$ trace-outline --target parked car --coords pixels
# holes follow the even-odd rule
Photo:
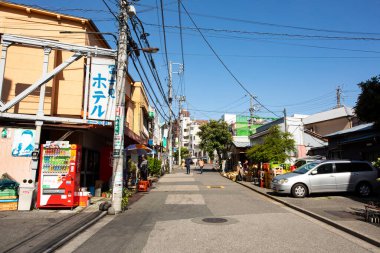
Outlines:
[[[298,168],[307,163],[314,162],[312,161],[326,159],[325,157],[321,156],[310,156],[301,158],[295,160],[294,164],[290,166],[290,170],[293,171]]]
[[[373,191],[379,187],[379,183],[375,181],[379,174],[379,170],[374,167],[369,163],[364,161],[336,160],[317,160],[306,164],[305,164],[297,169],[295,171],[274,177],[271,183],[271,188],[276,192],[290,194],[297,198],[302,198],[312,193],[333,192],[340,192],[355,191],[361,196],[365,197],[370,195]]]

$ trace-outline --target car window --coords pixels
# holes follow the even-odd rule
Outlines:
[[[320,163],[316,162],[310,162],[312,163],[307,163],[293,171],[293,173],[304,174],[306,173],[317,166]]]
[[[358,163],[353,163],[351,164],[352,172],[368,171],[372,171],[372,167],[369,164],[365,163],[360,163],[356,162]]]
[[[331,163],[327,164],[323,164],[317,168],[317,174],[324,174],[333,173],[333,167]]]
[[[351,163],[337,163],[335,164],[336,172],[336,173],[340,173],[351,172]]]
[[[305,162],[307,161],[301,160],[297,161],[294,165],[297,169],[298,168],[307,163]]]

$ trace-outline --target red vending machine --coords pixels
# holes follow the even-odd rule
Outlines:
[[[75,144],[71,144],[67,141],[58,141],[54,142],[49,142],[41,145],[38,190],[36,208],[72,208],[78,206],[79,198],[78,200],[77,192],[79,192],[80,182],[80,171],[81,151],[81,147]]]

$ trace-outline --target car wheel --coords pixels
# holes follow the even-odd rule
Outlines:
[[[372,191],[371,187],[368,183],[364,182],[360,183],[359,183],[356,189],[357,194],[362,197],[367,197],[371,195]]]
[[[292,188],[292,196],[296,198],[301,198],[305,197],[308,193],[308,191],[307,187],[303,184],[297,183],[299,184],[295,184]]]

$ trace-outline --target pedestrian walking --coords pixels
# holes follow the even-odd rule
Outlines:
[[[204,162],[202,158],[198,160],[198,165],[200,169],[200,174],[204,173],[203,172]]]
[[[190,174],[190,170],[191,160],[190,158],[186,158],[185,162],[186,168],[186,174]]]

